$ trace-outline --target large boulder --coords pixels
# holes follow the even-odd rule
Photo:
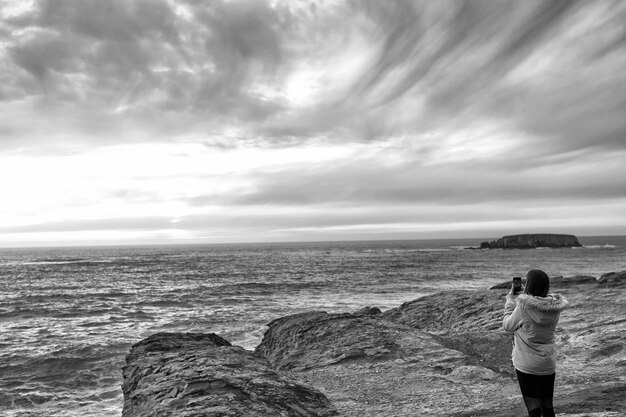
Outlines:
[[[514,395],[517,389],[510,375],[501,373],[465,353],[452,341],[402,323],[392,321],[372,307],[353,314],[329,314],[325,312],[312,312],[283,317],[271,322],[263,340],[256,350],[259,355],[263,355],[275,368],[323,391],[344,417],[377,416],[407,416],[432,414],[436,410],[452,413],[474,412],[479,414],[498,405],[502,395]],[[481,398],[467,396],[468,389],[481,391]],[[504,349],[510,358],[510,340]]]
[[[622,286],[626,285],[626,270],[619,272],[614,272],[603,274],[598,280],[598,284],[604,284],[608,286]]]
[[[425,330],[434,334],[444,334],[452,332],[487,331],[496,331],[501,328],[504,300],[502,294],[488,291],[480,292],[468,290],[453,290],[423,297],[403,304],[399,307],[386,311],[383,315],[387,320],[407,325],[413,328]]]
[[[532,249],[540,247],[555,248],[561,248],[582,247],[576,236],[564,234],[520,234],[506,236],[491,242],[485,241],[480,244],[480,249]]]
[[[126,359],[126,365],[123,370],[124,382],[122,387],[124,395],[123,417],[173,416],[177,417],[196,416],[218,417],[278,416],[309,417],[318,416],[337,416],[336,410],[324,395],[317,390],[297,383],[277,373],[269,367],[265,360],[238,346],[232,346],[229,342],[214,334],[184,333],[158,333],[134,345]]]
[[[412,328],[424,330],[436,337],[439,343],[446,347],[465,353],[469,362],[485,367],[510,377],[514,374],[511,364],[511,350],[512,336],[501,330],[504,299],[500,293],[456,290],[423,297],[403,304],[399,307],[387,311],[383,314],[387,320],[406,325]]]
[[[271,365],[277,369],[285,369],[301,371],[312,368],[317,368],[348,361],[373,362],[383,360],[393,360],[413,353],[398,341],[410,330],[403,326],[377,319],[375,315],[363,314],[329,314],[325,312],[310,312],[280,318],[271,322],[261,344],[257,347],[256,352],[268,359]]]

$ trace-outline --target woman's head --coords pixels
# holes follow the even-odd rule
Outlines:
[[[530,295],[536,296],[547,297],[550,286],[549,277],[544,271],[535,269],[528,271],[526,278],[526,283],[524,292]]]

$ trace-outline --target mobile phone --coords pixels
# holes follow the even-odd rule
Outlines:
[[[513,294],[516,294],[521,291],[521,277],[513,277]]]

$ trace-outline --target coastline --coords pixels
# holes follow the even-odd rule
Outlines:
[[[131,346],[150,335],[161,332],[190,332],[215,333],[252,352],[259,345],[270,321],[291,314],[322,310],[332,313],[352,313],[368,306],[376,306],[385,311],[422,296],[459,289],[484,290],[533,266],[539,266],[553,276],[569,277],[579,274],[598,277],[606,271],[625,269],[626,236],[614,238],[580,239],[585,247],[576,249],[500,250],[465,250],[467,243],[459,240],[348,243],[327,245],[316,243],[296,246],[188,247],[142,247],[117,249],[25,250],[3,252],[1,283],[6,296],[0,303],[0,316],[8,337],[1,346],[0,365],[0,407],[8,416],[46,417],[50,415],[119,417],[123,410],[122,367]]]
[[[407,416],[419,413],[447,416],[510,416],[523,414],[524,409],[510,362],[511,336],[500,330],[506,290],[495,288],[490,290],[451,290],[420,298],[383,312],[376,308],[364,309],[354,313],[332,314],[316,311],[283,317],[272,321],[261,344],[253,351],[237,347],[184,343],[185,334],[151,335],[153,341],[180,339],[180,343],[166,344],[166,349],[154,347],[148,355],[137,351],[144,342],[134,345],[124,370],[124,417],[173,412],[181,416],[193,414],[193,410],[204,409],[204,415],[245,415],[246,407],[257,407],[254,416],[275,415],[281,410],[289,415],[386,416]],[[555,407],[560,415],[575,415],[582,412],[586,415],[611,416],[626,408],[625,352],[626,338],[626,297],[623,290],[626,283],[626,271],[612,275],[606,274],[594,281],[573,277],[555,279],[552,290],[568,297],[573,307],[562,314],[557,333],[558,356]],[[289,391],[289,395],[263,397],[262,393],[278,385]],[[262,385],[259,375],[274,375]]]

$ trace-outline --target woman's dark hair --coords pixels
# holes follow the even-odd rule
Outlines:
[[[526,278],[526,283],[524,292],[530,295],[536,296],[547,297],[550,286],[550,282],[548,276],[544,271],[535,269],[528,271]]]

